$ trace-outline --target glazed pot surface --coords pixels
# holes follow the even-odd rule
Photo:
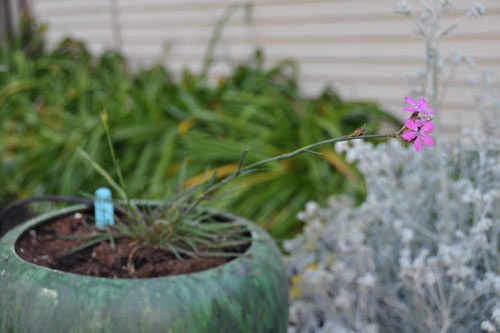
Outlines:
[[[280,253],[273,241],[261,228],[250,222],[240,219],[247,225],[252,237],[252,244],[241,256],[223,265],[197,273],[145,279],[117,279],[93,277],[63,272],[29,263],[18,256],[15,250],[15,242],[27,230],[46,221],[82,210],[87,206],[78,205],[42,215],[8,232],[0,241],[0,332],[22,333],[41,332],[45,333],[76,332],[178,332],[206,333],[216,332],[245,333],[266,332],[273,333],[286,332],[288,317],[288,290]]]

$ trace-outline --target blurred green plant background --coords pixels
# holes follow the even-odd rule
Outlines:
[[[293,61],[284,61],[271,67],[265,66],[263,52],[257,51],[244,63],[235,66],[230,74],[213,83],[205,78],[205,73],[196,73],[186,70],[180,78],[173,75],[164,66],[153,66],[131,72],[124,56],[116,52],[107,52],[97,57],[91,55],[85,44],[68,38],[49,51],[44,45],[44,26],[25,19],[18,34],[4,38],[0,48],[0,148],[2,159],[0,171],[0,206],[13,199],[42,194],[76,195],[82,192],[91,193],[106,182],[78,155],[77,148],[81,147],[109,171],[114,171],[99,113],[106,111],[116,151],[130,197],[163,198],[183,187],[191,186],[208,179],[215,170],[221,177],[233,172],[243,152],[248,148],[247,162],[253,162],[290,151],[313,142],[350,133],[362,125],[368,125],[371,132],[377,132],[382,124],[400,125],[399,121],[371,101],[343,101],[332,89],[326,89],[317,96],[303,96],[298,85],[298,67]],[[288,237],[301,228],[296,215],[310,199],[321,203],[329,194],[348,193],[359,198],[363,195],[363,182],[356,169],[346,163],[331,147],[318,154],[298,157],[270,166],[268,170],[246,176],[225,187],[211,202],[211,206],[222,207],[258,222],[276,237]]]

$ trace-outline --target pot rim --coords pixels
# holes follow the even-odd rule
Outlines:
[[[251,244],[247,249],[238,256],[224,264],[197,272],[175,275],[144,278],[115,278],[92,276],[63,271],[36,264],[26,260],[19,255],[16,250],[16,245],[20,237],[30,229],[65,215],[69,215],[81,211],[88,210],[90,206],[85,204],[79,204],[48,211],[41,214],[26,221],[20,225],[10,230],[0,239],[0,243],[7,243],[8,251],[14,258],[9,258],[7,254],[0,258],[0,261],[14,259],[33,268],[44,270],[52,274],[67,274],[73,276],[77,276],[83,279],[97,279],[109,281],[150,281],[158,279],[168,279],[177,280],[183,277],[200,277],[207,274],[220,274],[222,269],[230,269],[235,266],[243,260],[249,260],[246,258],[254,258],[261,250],[263,241],[268,242],[273,242],[272,238],[259,226],[245,218],[233,214],[228,212],[216,210],[211,208],[204,208],[208,210],[242,222],[248,229],[251,235],[250,240]],[[153,200],[133,200],[136,202],[151,205],[157,205],[164,202]]]

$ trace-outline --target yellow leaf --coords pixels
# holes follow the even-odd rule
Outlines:
[[[180,135],[185,135],[191,128],[194,124],[195,123],[195,119],[193,118],[188,118],[183,121],[177,126],[177,130]]]
[[[189,188],[203,183],[209,180],[216,171],[219,179],[227,176],[235,172],[237,168],[239,163],[233,162],[207,171],[201,174],[199,174],[187,180],[184,184],[185,188]]]
[[[302,281],[302,274],[308,271],[309,270],[317,270],[318,266],[318,263],[312,263],[305,268],[301,274],[294,275],[291,279],[290,294],[290,299],[296,299],[302,297],[304,294],[304,292],[300,285],[301,285]]]
[[[294,275],[291,279],[290,293],[289,295],[291,300],[297,299],[303,296],[305,294],[300,286],[301,279],[301,275],[297,274],[298,275]]]
[[[348,164],[337,154],[333,151],[329,149],[320,150],[321,156],[337,170],[342,174],[348,179],[355,182],[359,182],[360,180],[357,174],[354,172],[352,167]]]

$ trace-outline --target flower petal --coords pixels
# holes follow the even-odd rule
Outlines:
[[[421,109],[425,108],[429,106],[429,103],[424,99],[426,98],[419,98],[418,101],[418,108]]]
[[[414,131],[416,131],[420,128],[419,127],[416,121],[410,118],[405,121],[405,126],[410,129]]]
[[[422,151],[423,148],[421,138],[422,137],[418,136],[415,141],[414,144],[415,149],[419,152]]]
[[[417,106],[417,104],[415,100],[411,97],[407,96],[406,98],[405,96],[405,100],[409,105],[410,106],[406,106],[402,109],[405,111],[412,112],[416,112],[418,111]]]
[[[421,127],[420,131],[424,134],[431,133],[433,132],[435,127],[433,122],[429,120],[430,121],[426,121]]]
[[[401,134],[401,136],[404,140],[409,142],[413,140],[417,137],[417,132],[415,131],[407,130]]]
[[[413,106],[416,106],[417,103],[415,101],[412,97],[408,96],[406,96],[405,99],[405,101],[409,104]]]
[[[435,142],[433,137],[429,136],[422,136],[420,137],[424,144],[429,147],[434,146]]]

